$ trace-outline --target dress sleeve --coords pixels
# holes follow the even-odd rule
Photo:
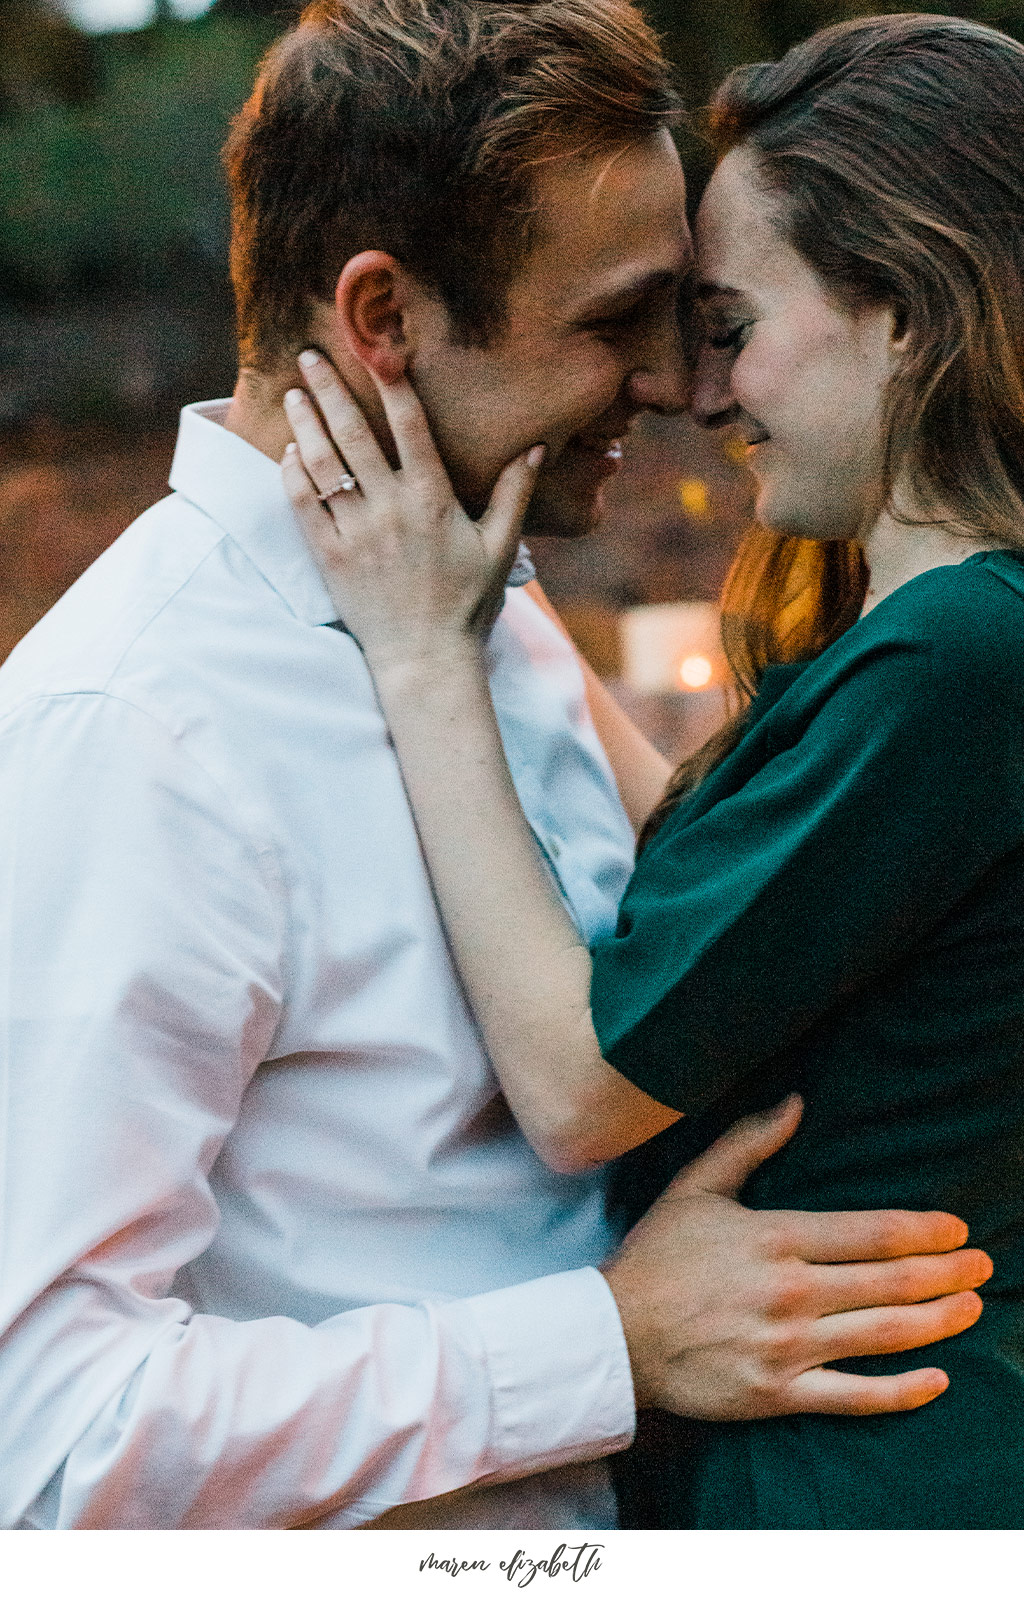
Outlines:
[[[767,716],[753,728],[731,762],[706,781],[712,804],[698,791],[643,853],[622,906],[617,934],[595,948],[592,998],[595,1027],[607,1061],[654,1098],[684,1113],[696,1113],[788,1047],[869,981],[901,960],[996,861],[1022,841],[1023,733],[1018,676],[986,656],[984,637],[957,650],[920,643],[881,643],[850,659],[815,700],[804,676],[788,694],[806,699],[806,717],[791,721],[792,739],[773,751]]]
[[[633,1419],[629,1362],[614,1302],[602,1275],[589,1268],[442,1304],[380,1304],[344,1311],[311,1327],[283,1314],[242,1321],[197,1312],[173,1289],[176,1272],[206,1249],[220,1220],[208,1175],[238,1116],[247,1083],[271,1050],[285,995],[285,902],[272,852],[240,825],[232,798],[146,710],[97,692],[50,697],[10,715],[0,729],[0,1174],[0,1524],[50,1528],[277,1528],[325,1517],[354,1527],[396,1504],[438,1495],[485,1477],[512,1477],[599,1455],[628,1443]]]

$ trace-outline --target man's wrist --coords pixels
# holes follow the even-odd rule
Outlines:
[[[618,1311],[630,1364],[636,1410],[640,1411],[656,1404],[656,1394],[651,1371],[651,1354],[653,1342],[646,1312],[646,1297],[637,1293],[628,1274],[619,1269],[616,1259],[613,1258],[598,1269],[607,1284]]]

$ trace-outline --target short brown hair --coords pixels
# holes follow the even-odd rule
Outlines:
[[[311,300],[330,298],[344,262],[365,248],[385,249],[446,305],[457,338],[484,344],[500,325],[506,288],[530,250],[535,171],[540,163],[562,154],[587,154],[653,133],[675,121],[680,108],[658,40],[628,0],[316,0],[293,30],[275,45],[262,66],[253,94],[235,121],[224,153],[233,204],[232,270],[242,363],[265,368],[305,341]]]
[[[753,156],[756,179],[777,203],[776,224],[838,304],[849,310],[888,305],[909,335],[909,354],[888,385],[879,511],[903,475],[928,516],[1021,549],[1024,541],[1024,46],[997,30],[962,18],[907,13],[862,19],[823,29],[777,61],[739,68],[728,76],[713,100],[709,123],[718,158],[739,145]],[[816,656],[859,618],[868,574],[858,543],[805,541],[761,528],[743,541],[723,592],[723,639],[744,698],[750,699],[767,665]],[[643,836],[648,840],[676,802],[727,754],[742,733],[742,715],[679,769]]]

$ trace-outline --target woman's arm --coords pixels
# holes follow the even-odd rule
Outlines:
[[[511,782],[491,701],[480,636],[473,626],[484,594],[493,594],[495,563],[509,563],[539,462],[522,458],[505,471],[482,523],[472,524],[453,497],[418,402],[407,382],[380,387],[403,465],[393,473],[354,403],[326,362],[306,374],[334,438],[344,441],[344,459],[361,490],[332,497],[328,514],[317,495],[337,482],[345,469],[307,398],[294,390],[287,411],[302,452],[285,457],[285,481],[341,613],[365,652],[394,743],[454,956],[502,1088],[522,1129],[542,1159],[557,1170],[576,1171],[605,1161],[661,1131],[679,1116],[641,1092],[603,1061],[590,1019],[590,955],[554,891]]]
[[[672,771],[671,765],[639,730],[587,662],[579,657],[591,717],[612,769],[623,805],[634,831],[638,833],[662,797]],[[563,623],[538,582],[533,580],[527,587],[527,592],[569,638]]]
[[[590,1018],[590,954],[555,893],[525,819],[507,767],[479,650],[374,665],[375,684],[391,731],[453,953],[498,1076],[515,1117],[540,1156],[558,1171],[573,1171],[602,1162],[643,1141],[676,1120],[676,1114],[649,1098],[603,1061]]]

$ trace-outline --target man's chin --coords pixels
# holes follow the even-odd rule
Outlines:
[[[579,487],[552,479],[546,481],[541,477],[527,511],[523,527],[523,538],[548,537],[573,539],[585,537],[595,529],[603,510],[603,485],[583,491]]]

